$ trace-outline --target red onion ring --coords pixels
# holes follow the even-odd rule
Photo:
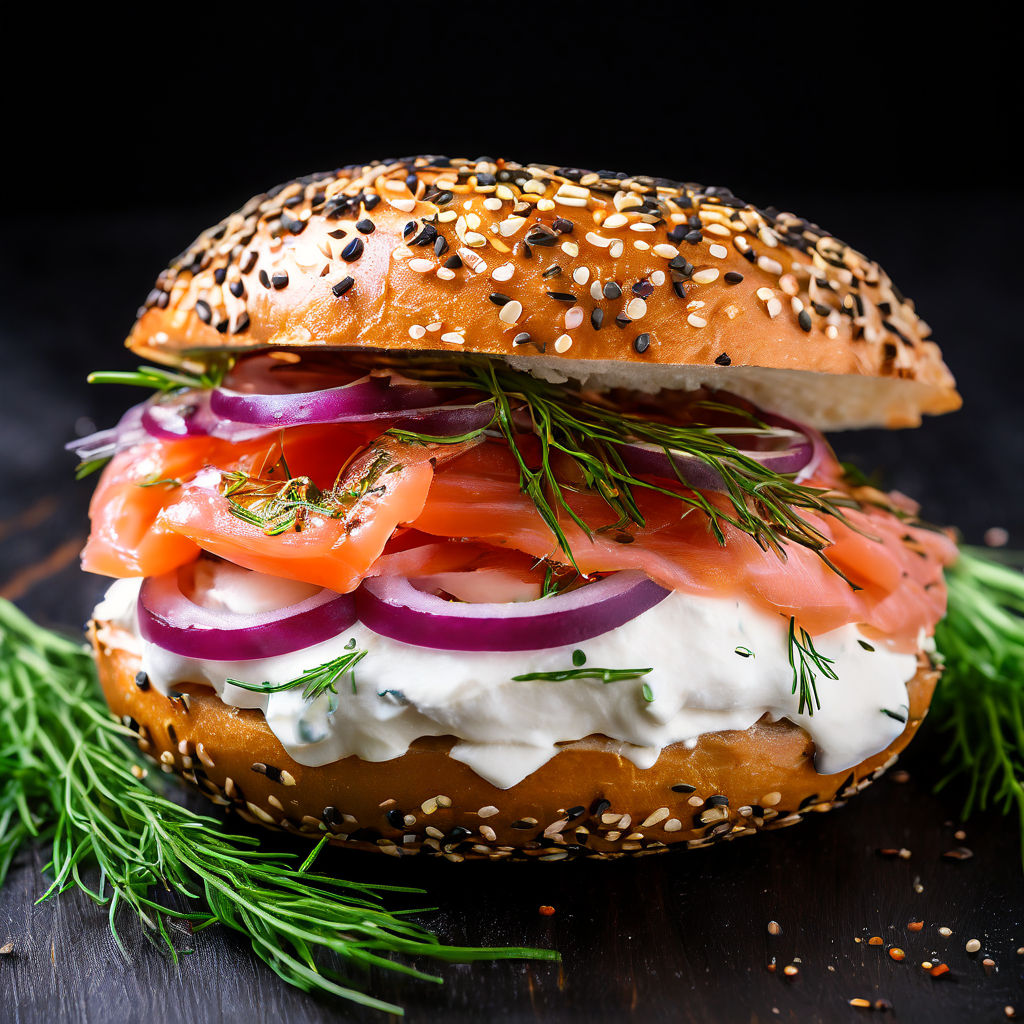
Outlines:
[[[360,620],[376,633],[408,644],[438,650],[477,652],[506,652],[535,650],[578,643],[612,630],[659,603],[671,593],[638,571],[622,571],[570,592],[526,602],[499,604],[473,604],[450,602],[416,588],[407,577],[394,576],[367,578],[356,592],[356,609]]]
[[[218,417],[245,424],[278,427],[303,424],[362,421],[390,417],[415,409],[440,406],[452,393],[417,384],[392,384],[390,377],[368,376],[347,385],[315,391],[278,394],[250,394],[217,387],[210,395],[210,408]]]
[[[181,591],[178,569],[161,576],[146,579],[141,587],[137,607],[140,634],[145,639],[170,652],[191,658],[224,661],[248,661],[289,653],[327,640],[349,628],[356,622],[355,603],[352,594],[339,594],[326,589],[300,602],[278,609],[251,615],[210,609],[194,602]]]

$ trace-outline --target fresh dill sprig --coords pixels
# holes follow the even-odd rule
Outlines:
[[[183,389],[211,389],[220,385],[228,368],[227,363],[211,363],[200,373],[194,374],[179,370],[173,371],[163,367],[141,366],[134,371],[94,371],[87,376],[87,383],[110,384],[118,384],[142,387],[163,393]]]
[[[566,385],[555,385],[487,359],[464,356],[439,366],[410,364],[403,369],[410,375],[425,371],[433,387],[473,387],[491,396],[496,408],[492,422],[465,437],[496,432],[504,437],[518,466],[521,491],[529,497],[573,567],[578,568],[561,522],[565,515],[586,534],[646,525],[634,492],[643,489],[666,494],[705,514],[718,543],[725,545],[724,523],[750,536],[762,548],[785,558],[785,544],[790,541],[814,550],[836,573],[824,550],[831,541],[799,511],[806,510],[847,521],[842,509],[856,504],[844,496],[798,483],[745,455],[728,440],[729,432],[698,425],[665,423],[588,400],[584,394]],[[691,487],[677,469],[679,487],[663,486],[632,474],[623,458],[623,447],[642,443],[672,454],[696,459],[724,482],[726,509]],[[565,459],[575,466],[584,486],[601,496],[615,517],[611,524],[587,523],[572,506],[566,493],[579,488],[562,482],[567,475],[554,462]],[[540,446],[539,464],[532,466],[519,448],[524,430],[534,434]],[[402,440],[447,444],[448,439],[404,429],[391,431]],[[743,410],[718,402],[707,405],[753,421],[744,434],[765,427]]]
[[[597,667],[584,667],[546,672],[534,672],[513,676],[512,681],[561,681],[583,679],[596,679],[605,684],[625,680],[641,678],[652,671],[652,668],[627,669],[612,669]]]
[[[310,702],[327,692],[337,694],[337,685],[345,675],[351,673],[352,693],[356,692],[354,669],[367,654],[367,650],[351,650],[312,669],[307,670],[294,679],[278,684],[267,682],[253,684],[230,678],[226,680],[228,683],[253,692],[268,693],[275,693],[302,687],[302,696],[305,701]]]
[[[401,1014],[401,1008],[346,985],[342,972],[317,960],[320,954],[333,954],[345,962],[379,967],[429,981],[442,981],[393,956],[423,956],[449,961],[520,958],[559,959],[556,951],[521,948],[470,948],[445,945],[406,915],[420,911],[388,911],[381,901],[388,893],[421,893],[421,889],[346,881],[311,870],[328,836],[324,836],[305,860],[266,848],[259,839],[234,832],[212,817],[195,814],[147,785],[143,759],[126,743],[132,732],[111,718],[99,691],[93,659],[84,647],[35,625],[12,605],[0,599],[0,885],[20,847],[33,840],[52,842],[51,882],[42,899],[76,888],[107,909],[110,928],[121,951],[127,953],[117,929],[122,909],[138,917],[150,938],[177,960],[178,953],[171,933],[175,921],[188,922],[194,931],[217,923],[246,935],[256,955],[288,983],[307,991],[327,993],[385,1012]],[[154,888],[180,896],[191,909],[172,909],[150,896]],[[98,869],[96,883],[90,881],[89,867]]]
[[[799,704],[797,714],[803,714],[806,708],[808,716],[813,716],[815,710],[820,710],[820,701],[817,689],[817,677],[818,673],[832,680],[839,680],[833,667],[834,661],[818,652],[814,646],[812,638],[805,629],[797,627],[795,617],[790,617],[788,638],[788,651],[789,663],[793,673],[793,683],[791,692],[795,695],[799,692]]]
[[[935,641],[945,667],[935,692],[929,720],[938,720],[950,741],[944,760],[949,771],[936,788],[943,789],[951,780],[964,778],[968,786],[962,815],[993,807],[1005,814],[1014,813],[1018,816],[1024,862],[1024,574],[1006,563],[1006,556],[964,546],[956,563],[945,572],[948,591],[948,613],[935,629]]]

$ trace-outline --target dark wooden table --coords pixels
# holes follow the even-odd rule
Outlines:
[[[443,938],[457,943],[553,945],[563,953],[562,966],[524,962],[442,966],[443,987],[377,974],[352,979],[405,1006],[411,1021],[844,1021],[878,1013],[850,1007],[851,998],[892,1003],[886,1019],[903,1022],[1002,1021],[1007,1004],[1024,1011],[1024,880],[1016,822],[988,814],[965,823],[966,839],[956,840],[958,795],[932,795],[944,742],[933,723],[929,723],[895,771],[842,809],[786,830],[707,850],[617,863],[456,865],[332,853],[323,863],[353,878],[421,885],[441,910],[424,918]],[[78,573],[75,556],[84,536],[89,484],[76,485],[60,446],[86,418],[107,426],[131,396],[85,389],[81,379],[91,367],[132,365],[117,349],[135,305],[164,259],[213,216],[198,209],[188,215],[81,219],[75,236],[88,242],[90,256],[68,281],[45,226],[34,220],[8,222],[0,271],[4,316],[0,329],[0,436],[5,461],[0,506],[0,590],[43,622],[71,629],[84,620],[104,583]],[[1024,449],[1017,394],[1021,380],[1013,284],[997,264],[957,265],[955,253],[981,247],[1007,221],[1007,203],[980,197],[971,222],[950,239],[930,214],[934,202],[906,197],[850,209],[809,195],[800,207],[879,256],[932,322],[960,379],[969,411],[897,436],[870,432],[836,439],[840,451],[884,470],[889,482],[923,499],[932,519],[959,523],[972,541],[993,525],[1006,527],[1015,543],[1023,542],[1021,460]],[[291,990],[251,955],[243,939],[212,929],[202,933],[178,969],[144,942],[126,918],[124,931],[135,957],[126,963],[109,937],[103,912],[75,893],[36,906],[45,850],[19,856],[0,901],[0,945],[12,940],[14,954],[0,958],[0,1022],[100,1021],[195,1022],[285,1020],[293,1022],[381,1019],[379,1015]],[[919,967],[923,960],[943,961],[952,971],[938,980]],[[975,854],[966,862],[944,859],[943,852],[963,844]],[[910,850],[907,859],[879,856],[884,847]],[[902,964],[887,955],[892,945],[907,951]],[[964,950],[972,937],[982,942],[977,955]],[[557,908],[552,918],[537,914],[542,903]]]

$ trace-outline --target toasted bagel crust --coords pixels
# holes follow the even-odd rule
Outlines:
[[[754,395],[776,392],[795,396],[792,411],[823,427],[916,425],[922,414],[947,412],[960,406],[953,379],[925,325],[879,266],[806,220],[741,202],[725,189],[508,161],[419,157],[310,175],[261,194],[201,236],[161,274],[126,343],[139,354],[167,362],[182,362],[190,352],[304,345],[491,354],[551,375],[599,380],[613,366],[613,381],[651,389],[702,384]],[[814,403],[797,401],[811,374],[830,376],[827,382],[810,381]],[[767,382],[751,377],[751,367],[775,372]],[[700,368],[682,376],[665,372],[664,367]]]
[[[233,807],[247,821],[316,838],[328,832],[332,843],[399,856],[418,852],[454,860],[538,857],[549,861],[581,856],[603,858],[661,852],[673,844],[693,848],[798,822],[803,814],[837,807],[884,771],[913,736],[926,713],[938,674],[922,654],[917,673],[908,685],[911,714],[905,731],[889,746],[844,774],[818,775],[813,766],[814,745],[802,729],[786,721],[760,721],[747,730],[703,734],[691,750],[679,743],[664,749],[655,765],[644,771],[616,752],[616,744],[599,735],[566,745],[557,755],[512,789],[500,790],[448,755],[451,738],[422,738],[400,757],[377,763],[353,757],[315,768],[300,765],[287,754],[258,711],[230,708],[206,687],[184,684],[181,699],[169,699],[138,678],[139,656],[118,644],[118,628],[93,622],[89,634],[96,649],[100,678],[110,709],[137,733],[140,749],[168,771],[182,776],[217,804]]]

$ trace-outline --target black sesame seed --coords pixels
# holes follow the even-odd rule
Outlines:
[[[150,685],[150,681],[147,673],[143,671],[138,671],[135,676],[135,682],[137,687],[142,691],[148,690]]]
[[[694,786],[687,784],[676,784],[670,788],[674,792],[686,794],[687,793],[692,793],[696,790]]]
[[[637,353],[642,354],[647,351],[650,345],[651,338],[650,334],[645,332],[638,335],[633,342],[633,347]]]
[[[243,311],[237,319],[232,333],[237,334],[245,331],[249,327],[250,319],[247,312]]]
[[[562,268],[557,264],[553,264],[545,269],[542,274],[542,277],[545,281],[558,276],[562,274]]]
[[[729,284],[737,284],[743,281],[744,275],[738,272],[730,271],[724,275],[724,281]]]
[[[570,822],[582,816],[585,812],[586,808],[582,805],[578,805],[569,809],[566,813],[566,818]]]
[[[347,276],[332,286],[332,292],[335,297],[341,297],[351,288],[354,283],[354,278]]]
[[[344,229],[339,228],[328,232],[328,236],[334,239],[340,239],[346,237],[347,233]]]
[[[687,298],[687,293],[684,281],[673,281],[672,286],[677,296],[683,299]]]
[[[240,265],[240,270],[242,274],[248,274],[254,267],[257,261],[258,256],[255,250],[250,250],[246,255],[244,260]]]
[[[591,816],[598,817],[607,811],[611,805],[610,800],[599,798],[593,802],[590,808],[590,812]]]
[[[529,830],[536,827],[536,823],[527,821],[521,819],[511,823],[511,828],[519,830]]]
[[[620,298],[622,294],[621,289],[617,283],[612,281],[605,283],[602,289],[605,299],[612,300]]]
[[[214,272],[214,282],[219,285],[223,284],[226,276],[226,267],[218,267]]]
[[[195,305],[195,312],[201,321],[208,324],[211,320],[212,314],[211,308],[207,302],[203,300],[198,300]]]
[[[724,352],[717,356],[714,362],[718,365],[723,366],[727,366],[731,365],[731,358]]]
[[[330,825],[336,825],[341,823],[341,817],[336,807],[330,806],[324,806],[321,817],[325,824]]]
[[[285,271],[279,271],[274,273],[271,279],[271,284],[275,290],[280,290],[286,287],[289,282],[289,274]]]
[[[503,293],[493,292],[488,297],[491,302],[499,306],[503,306],[511,301],[511,297]]]
[[[239,280],[238,281],[234,281],[229,284],[229,290],[232,295],[239,298],[243,297],[245,291],[243,283]]]
[[[620,329],[623,329],[627,326],[632,323],[632,319],[623,313],[621,313],[616,316],[615,321],[616,326]]]
[[[355,238],[344,248],[341,254],[342,258],[347,262],[354,262],[360,258],[364,250],[364,244],[361,238]]]
[[[385,816],[388,822],[393,828],[401,830],[405,827],[404,820],[404,816],[403,812],[397,809],[392,809],[387,812]]]
[[[513,337],[513,345],[516,346],[522,345],[528,343],[531,339],[529,332],[522,332]]]
[[[552,225],[553,230],[557,233],[562,234],[562,233],[571,234],[574,229],[574,223],[567,219],[559,217],[555,219]]]
[[[270,287],[270,278],[265,269],[261,269],[258,276],[259,281],[263,287],[268,288]]]
[[[379,195],[372,194],[363,198],[363,205],[366,211],[371,211],[378,205],[381,200]]]
[[[705,806],[713,807],[718,806],[729,806],[729,799],[723,795],[717,794],[716,795],[709,796],[705,802]]]
[[[812,321],[809,313],[805,310],[801,310],[798,315],[798,323],[802,330],[806,332],[810,332],[812,328]]]
[[[375,229],[375,224],[370,220],[365,218],[358,221],[355,226],[357,230],[364,234],[371,234]]]
[[[436,256],[440,257],[447,251],[449,247],[448,243],[444,237],[439,235],[434,242],[434,251]]]
[[[408,221],[403,228],[403,237],[407,238],[416,230],[417,222],[415,221]]]
[[[644,299],[649,297],[654,291],[654,286],[648,281],[639,281],[632,286],[632,293]]]
[[[702,230],[694,230],[687,233],[684,237],[685,241],[690,244],[697,244],[701,242],[703,238]]]
[[[297,235],[302,233],[306,226],[306,222],[297,218],[292,217],[286,213],[282,213],[281,218],[281,227],[286,231],[292,234]]]
[[[600,330],[603,324],[604,313],[602,309],[596,307],[591,311],[590,319],[593,329],[596,331]]]
[[[547,295],[551,298],[563,302],[575,303],[578,299],[574,294],[561,292],[547,291]]]
[[[445,842],[451,843],[458,842],[466,838],[472,834],[470,830],[460,825],[455,825],[445,837]]]

